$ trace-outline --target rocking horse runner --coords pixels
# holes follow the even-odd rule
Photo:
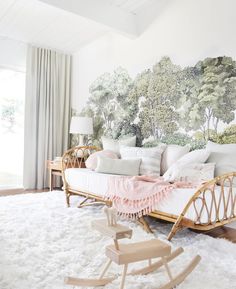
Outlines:
[[[199,262],[201,258],[198,254],[181,273],[174,277],[172,274],[168,263],[179,255],[184,251],[183,248],[179,248],[171,253],[171,246],[162,241],[155,239],[127,244],[122,244],[118,243],[118,239],[131,238],[132,236],[132,229],[117,223],[116,212],[113,208],[105,208],[104,210],[107,216],[107,219],[97,220],[92,222],[92,227],[106,236],[110,237],[114,240],[114,244],[106,247],[105,255],[109,258],[100,275],[97,279],[85,279],[69,277],[65,278],[65,283],[69,285],[85,287],[89,286],[93,287],[98,286],[104,286],[118,277],[104,277],[112,262],[113,262],[119,265],[123,265],[123,272],[121,278],[120,289],[124,288],[126,275],[130,275],[147,274],[156,270],[162,266],[166,269],[167,274],[170,281],[158,289],[169,289],[173,288],[184,281],[187,276],[192,272]],[[148,266],[133,271],[127,274],[128,264],[145,260],[148,260]],[[152,262],[152,258],[160,258],[160,260],[156,262]]]

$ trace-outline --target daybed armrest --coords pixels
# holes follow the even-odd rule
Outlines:
[[[66,194],[66,198],[67,206],[70,206],[70,196],[74,194],[79,194],[79,189],[76,193],[75,190],[72,190],[67,182],[65,175],[65,171],[70,168],[84,168],[86,159],[93,153],[100,150],[98,147],[94,146],[77,146],[72,148],[65,152],[62,158],[62,169],[63,189]],[[80,194],[84,196],[86,195],[81,193]]]
[[[77,146],[68,150],[63,154],[62,159],[62,170],[64,171],[69,168],[81,168],[88,157],[93,153],[100,150],[98,147],[94,146]]]
[[[232,172],[215,178],[201,186],[191,198],[185,207],[182,212],[178,217],[168,236],[168,240],[171,240],[174,235],[180,230],[185,227],[195,229],[195,230],[206,231],[229,223],[236,220],[236,172]],[[194,208],[194,216],[193,220],[188,218],[188,213]]]
[[[190,200],[183,211],[181,215],[185,216],[190,206],[193,206],[195,213],[195,218],[194,223],[196,227],[204,225],[206,230],[218,225],[216,224],[221,222],[221,225],[228,222],[232,219],[236,219],[236,186],[235,188],[236,180],[236,172],[232,172],[227,174],[221,175],[206,183],[201,187],[200,187]]]
[[[84,164],[87,158],[93,153],[100,150],[98,147],[94,146],[77,146],[68,150],[63,154],[62,159],[62,172],[63,186],[65,190],[68,186],[65,176],[65,170],[69,168],[81,168],[85,167]]]

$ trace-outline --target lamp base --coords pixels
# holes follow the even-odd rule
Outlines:
[[[81,134],[78,136],[78,142],[77,146],[82,147],[87,145],[86,142],[86,140],[85,135]],[[84,151],[80,150],[77,152],[77,157],[79,158],[86,157],[86,156],[88,152],[85,150]]]
[[[85,146],[86,145],[85,142],[85,135],[81,134],[80,133],[78,140],[78,146]]]

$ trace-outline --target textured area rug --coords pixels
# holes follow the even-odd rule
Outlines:
[[[73,288],[62,283],[65,276],[84,277],[93,276],[97,274],[105,260],[104,247],[112,241],[104,237],[90,228],[90,220],[103,217],[100,206],[96,206],[79,209],[75,207],[77,199],[73,198],[74,207],[66,208],[64,193],[55,191],[50,193],[29,194],[4,197],[0,197],[0,289],[60,289]],[[186,252],[170,264],[174,272],[178,272],[190,260],[193,255],[198,254],[202,255],[202,261],[191,275],[177,289],[217,289],[236,289],[236,245],[228,241],[194,233],[187,230],[178,234],[171,243],[173,247],[183,246]],[[145,276],[127,276],[126,289],[155,289],[168,280],[163,269]],[[153,221],[152,225],[155,230],[155,236],[145,233],[136,223],[122,222],[131,226],[134,231],[133,241],[146,240],[156,237],[165,240],[171,225]],[[119,289],[119,278],[108,285],[104,289]],[[117,274],[122,269],[114,264],[109,272]],[[133,268],[142,265],[137,263]]]

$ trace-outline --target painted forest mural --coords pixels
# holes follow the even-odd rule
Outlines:
[[[236,62],[230,57],[223,56],[215,58],[207,58],[191,66],[182,68],[174,64],[169,57],[164,57],[150,69],[144,70],[133,79],[129,75],[126,69],[120,67],[111,73],[105,73],[96,79],[89,87],[90,95],[86,106],[80,115],[94,117],[94,128],[93,143],[98,145],[102,135],[110,136],[114,138],[120,138],[125,135],[137,135],[137,145],[152,146],[160,142],[184,145],[190,143],[193,149],[203,147],[208,139],[221,143],[236,143],[236,123],[235,119],[236,105]]]

